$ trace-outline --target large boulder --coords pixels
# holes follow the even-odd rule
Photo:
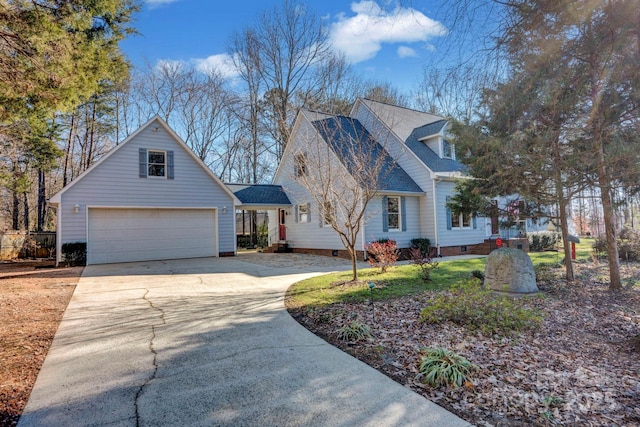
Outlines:
[[[510,248],[501,248],[491,252],[487,258],[485,270],[485,280],[484,284],[488,288],[496,291],[518,293],[532,293],[540,291],[536,284],[534,268],[530,257],[522,250]]]

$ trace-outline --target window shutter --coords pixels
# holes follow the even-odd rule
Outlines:
[[[402,231],[407,231],[406,218],[406,202],[405,197],[401,197],[400,199],[401,219],[401,225]]]
[[[382,212],[383,228],[383,232],[388,232],[389,225],[388,222],[388,197],[383,195],[382,200]]]
[[[307,222],[311,222],[311,214],[310,203],[307,203],[306,208],[307,206]]]
[[[147,150],[144,148],[140,148],[139,151],[139,177],[142,178],[146,178],[147,176]]]
[[[299,212],[298,205],[295,205],[294,210],[294,222],[298,223],[298,216]]]
[[[477,219],[476,215],[473,215],[472,218],[473,229],[477,229]]]
[[[174,179],[174,152],[172,151],[167,151],[167,178],[170,179]]]
[[[452,228],[452,213],[451,209],[447,206],[446,207],[447,226],[447,230],[451,230]],[[448,204],[450,200],[450,196],[447,196],[446,199],[446,203]]]

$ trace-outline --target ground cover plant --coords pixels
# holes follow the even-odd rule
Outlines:
[[[577,246],[576,281],[570,285],[563,280],[562,255],[555,252],[530,253],[539,277],[540,296],[506,300],[504,306],[474,311],[479,316],[471,326],[439,314],[437,322],[424,321],[424,311],[435,313],[436,308],[473,310],[471,301],[482,298],[483,292],[470,292],[465,303],[443,299],[484,270],[484,259],[440,261],[439,269],[433,270],[431,282],[422,281],[419,270],[410,264],[392,267],[384,275],[370,269],[361,271],[361,283],[348,282],[339,274],[320,277],[294,285],[288,292],[286,303],[291,314],[303,325],[326,340],[475,425],[482,426],[547,426],[551,425],[630,426],[640,425],[640,314],[640,266],[635,263],[624,263],[621,270],[627,287],[621,294],[608,291],[606,263],[600,262],[593,255],[590,239]],[[354,342],[337,339],[336,331],[354,320],[367,327],[371,337]],[[482,327],[487,312],[498,327]],[[518,311],[516,322],[504,318],[504,313]],[[435,377],[456,379],[456,383],[435,381]],[[426,373],[432,373],[435,382],[425,381]],[[478,369],[459,369],[467,362]],[[425,362],[426,348],[431,350],[431,359]],[[459,367],[454,375],[448,365]],[[375,286],[371,292],[367,284],[371,282]]]

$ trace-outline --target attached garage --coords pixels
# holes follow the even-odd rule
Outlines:
[[[86,242],[88,264],[96,264],[203,257],[234,256],[236,251],[235,208],[240,202],[219,179],[160,118],[155,117],[111,150],[97,162],[51,198],[50,202],[57,212],[57,262],[65,262],[62,246],[66,243]]]
[[[140,261],[159,259],[172,259],[218,256],[216,216],[216,209],[201,209],[115,208],[88,208],[88,230],[87,263],[93,264]]]

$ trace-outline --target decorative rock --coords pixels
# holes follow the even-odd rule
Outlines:
[[[534,268],[530,257],[522,250],[510,248],[501,248],[491,252],[487,258],[485,270],[485,279],[484,283],[487,288],[497,291],[517,293],[532,293],[540,291],[536,284]]]

